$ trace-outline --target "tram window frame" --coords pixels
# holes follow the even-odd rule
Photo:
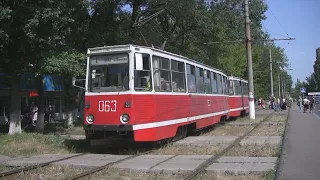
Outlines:
[[[171,67],[170,59],[159,56],[154,55],[152,56],[153,70],[154,86],[154,90],[157,92],[172,92],[172,83],[171,70],[170,65]],[[166,60],[168,65],[167,67],[164,67],[164,66]],[[167,77],[168,81],[164,78],[162,78],[166,76],[169,76]],[[163,87],[163,82],[165,82],[165,84]],[[158,61],[158,64],[156,64],[156,61]],[[156,73],[159,72],[159,74]],[[160,84],[157,84],[158,83]]]
[[[212,94],[212,90],[211,79],[211,71],[204,69],[204,93],[207,94]]]
[[[186,67],[187,79],[186,77],[187,81],[187,86],[188,84],[187,91],[190,93],[195,93],[197,92],[196,83],[195,67],[196,66],[186,63]]]
[[[184,62],[172,59],[171,60],[171,68],[172,86],[171,84],[173,92],[186,92],[186,83],[185,68],[185,64]],[[182,77],[182,79],[181,79],[177,81],[181,83],[177,83],[175,79],[180,78]],[[176,82],[175,84],[173,83]],[[175,67],[176,65],[176,69]],[[181,77],[179,77],[180,75]]]
[[[134,90],[137,91],[152,91],[153,89],[153,85],[151,65],[151,58],[150,54],[144,53],[135,53],[134,58]],[[136,58],[136,54],[141,54],[142,56],[142,68],[141,70],[137,70]],[[141,82],[142,78],[145,78],[146,80],[146,84],[147,85],[143,86],[140,85],[144,83],[138,83],[139,81],[137,80],[138,76]],[[147,78],[144,77],[147,77],[147,75],[141,77],[141,72],[147,72],[149,77],[149,81]],[[144,57],[147,57],[148,59],[148,65],[145,61]],[[149,82],[149,86],[148,84]]]
[[[199,67],[196,67],[196,83],[197,93],[202,93],[203,95],[204,91],[204,79],[203,72],[203,68]]]
[[[233,79],[229,79],[229,83],[228,81],[229,85],[229,95],[234,95],[234,91],[233,87],[234,87],[233,83]]]
[[[218,90],[217,77],[217,73],[215,72],[211,72],[211,82],[212,90],[212,94],[218,94]]]

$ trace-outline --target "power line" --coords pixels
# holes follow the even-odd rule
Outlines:
[[[263,41],[271,41],[269,42],[273,41],[288,40],[295,40],[295,38],[277,38],[273,39],[263,39],[249,40],[253,42],[258,41],[256,42]],[[213,42],[208,42],[203,44],[215,44],[230,43],[238,43],[245,42],[245,40],[235,40],[233,41],[229,41]]]
[[[277,21],[278,23],[287,35],[289,37],[288,33],[287,32],[283,27],[277,18],[274,14],[270,7],[269,8],[269,9],[272,14]]]
[[[272,30],[266,28],[265,24],[262,22],[261,22],[264,29],[268,32],[268,31],[274,33],[283,37],[288,37],[288,36],[278,33],[274,31],[270,31]]]

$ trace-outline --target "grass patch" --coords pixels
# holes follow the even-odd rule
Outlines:
[[[274,114],[273,116],[269,118],[270,119],[265,122],[286,122],[287,116],[287,114]]]
[[[285,126],[286,125],[261,125],[250,133],[250,136],[282,136],[284,132]]]
[[[83,135],[85,134],[82,125],[78,125],[74,126],[68,128],[66,124],[67,123],[61,122],[63,123],[46,123],[45,126],[45,134],[51,134],[68,135]]]
[[[74,175],[81,173],[85,171],[85,169],[80,168],[76,168],[69,166],[47,166],[45,167],[41,167],[34,170],[18,173],[20,174],[13,175],[6,179],[10,180],[19,179],[41,179],[52,180],[65,179]]]
[[[262,180],[264,179],[264,175],[256,175],[252,174],[244,175],[236,175],[224,173],[208,172],[200,174],[197,178],[194,179],[199,180],[213,180],[211,179],[218,180]]]
[[[263,120],[266,116],[267,115],[257,115],[254,120],[251,120],[249,116],[237,118],[235,121],[238,122],[247,122],[254,123],[258,123]]]
[[[227,125],[219,125],[214,128],[214,129],[207,133],[202,134],[202,135],[207,136],[241,136],[253,128],[254,127],[250,125],[240,126],[235,126],[229,125],[225,124]]]
[[[9,171],[17,168],[14,167],[11,167],[0,165],[0,172],[4,172]]]
[[[274,170],[269,170],[264,176],[264,180],[274,180],[275,179],[276,171]]]
[[[241,145],[239,144],[228,151],[225,155],[226,156],[238,156],[257,157],[278,157],[279,151],[279,145],[263,144],[265,145]]]
[[[180,145],[170,144],[158,149],[154,152],[151,154],[162,155],[214,155],[222,151],[228,144],[221,144],[204,146],[186,145]]]
[[[67,146],[65,144],[65,138],[57,136],[49,136],[41,134],[31,133],[21,133],[23,134],[9,135],[0,135],[0,142],[1,146],[0,150],[0,154],[12,157],[23,156],[52,153],[70,153]]]
[[[91,175],[88,179],[93,180],[109,179],[116,180],[181,180],[183,179],[182,175],[176,174],[171,174],[152,172],[145,172],[129,170],[119,169],[114,168],[110,168],[105,170],[104,170]]]

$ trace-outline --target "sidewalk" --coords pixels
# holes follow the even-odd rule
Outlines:
[[[320,119],[315,114],[309,113],[303,113],[299,111],[297,106],[293,106],[289,117],[287,131],[285,136],[282,162],[280,165],[279,180],[315,180],[320,179]],[[318,109],[314,109],[316,113],[319,112]]]

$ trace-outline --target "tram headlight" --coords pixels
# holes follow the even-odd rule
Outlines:
[[[88,124],[92,124],[94,121],[94,116],[91,114],[90,113],[87,117],[87,120]]]
[[[130,118],[130,116],[129,115],[125,113],[126,114],[122,114],[120,117],[120,119],[121,123],[125,124],[129,122]]]

